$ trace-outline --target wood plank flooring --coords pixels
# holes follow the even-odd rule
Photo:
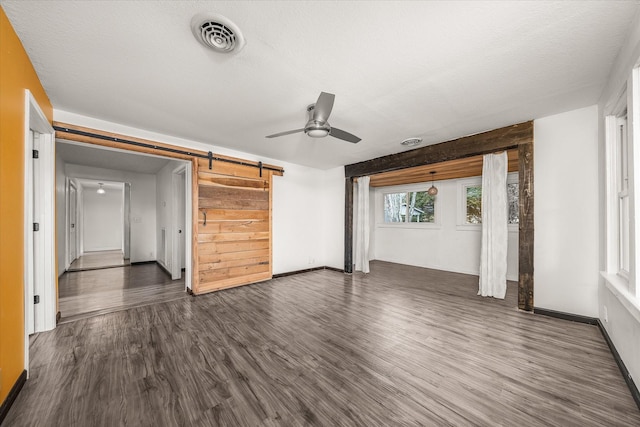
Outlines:
[[[121,250],[114,250],[110,251],[104,251],[88,252],[74,260],[66,271],[80,271],[96,269],[109,268],[122,266],[131,264],[129,260],[125,260]]]
[[[509,287],[505,301],[477,297],[477,277],[374,261],[370,275],[350,275],[324,270],[284,277],[259,284],[122,311],[62,325],[52,331],[38,334],[31,344],[31,376],[8,415],[6,426],[368,426],[640,426],[640,414],[598,329],[592,326],[516,311],[516,288]]]
[[[150,263],[104,269],[94,269],[75,272],[68,272],[60,277],[58,287],[59,291],[59,308],[62,317],[59,323],[64,323],[82,318],[113,312],[153,303],[164,302],[186,297],[184,279],[172,281],[170,276],[166,273],[155,263]]]

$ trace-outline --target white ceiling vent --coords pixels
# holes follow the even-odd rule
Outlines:
[[[205,46],[217,52],[226,53],[237,52],[244,48],[245,40],[237,26],[227,18],[221,15],[211,14],[198,14],[192,19],[191,24],[192,31],[197,40]]]

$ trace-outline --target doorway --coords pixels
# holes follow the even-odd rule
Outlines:
[[[68,214],[69,222],[67,227],[68,243],[68,260],[66,271],[79,271],[94,269],[120,267],[130,263],[130,183],[117,182],[101,180],[71,178],[67,177],[69,183],[68,194]],[[79,252],[76,247],[82,248]]]
[[[24,169],[24,211],[25,215],[24,228],[24,305],[25,321],[24,354],[25,370],[29,373],[29,334],[54,329],[56,322],[56,278],[55,251],[49,249],[54,248],[56,231],[54,218],[55,206],[55,188],[50,184],[55,181],[54,150],[53,137],[54,131],[30,91],[25,90]]]
[[[68,263],[59,281],[59,303],[62,323],[82,318],[183,297],[191,274],[190,251],[181,245],[181,241],[190,241],[192,229],[185,221],[191,217],[190,195],[186,191],[191,189],[191,170],[187,162],[155,155],[144,155],[123,150],[67,141],[60,139],[56,141],[59,166],[69,184],[66,193],[61,194],[67,207],[67,248],[62,248],[64,241],[58,241],[59,253],[68,253]],[[161,243],[162,230],[166,233],[166,246]],[[77,242],[74,255],[73,239]],[[177,262],[172,262],[172,256],[177,256]]]

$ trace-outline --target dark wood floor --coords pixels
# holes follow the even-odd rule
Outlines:
[[[37,335],[31,346],[31,376],[6,418],[7,426],[219,426],[287,426],[310,425],[335,426],[446,426],[640,426],[640,414],[597,327],[520,312],[515,309],[516,289],[510,288],[504,301],[477,297],[477,277],[380,262],[374,262],[371,274],[350,276],[325,269],[211,294],[140,307],[62,325],[53,331]]]
[[[172,281],[170,276],[155,263],[148,263],[102,269],[95,269],[73,272],[67,272],[60,277],[58,285],[59,307],[61,317],[60,324],[79,319],[159,302],[164,302],[187,297],[185,290],[184,279]]]
[[[111,251],[104,251],[88,252],[74,260],[66,271],[81,271],[106,268],[117,267],[126,265],[130,265],[130,261],[124,258],[122,250],[113,250]]]

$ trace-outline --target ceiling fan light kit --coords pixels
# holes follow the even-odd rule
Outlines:
[[[335,98],[334,94],[323,92],[322,91],[315,104],[307,106],[308,120],[304,128],[288,131],[266,136],[266,138],[271,138],[283,136],[295,133],[303,132],[308,136],[314,138],[322,138],[329,135],[335,138],[353,143],[357,143],[362,139],[350,133],[337,128],[333,128],[329,125],[328,120],[332,110]]]

